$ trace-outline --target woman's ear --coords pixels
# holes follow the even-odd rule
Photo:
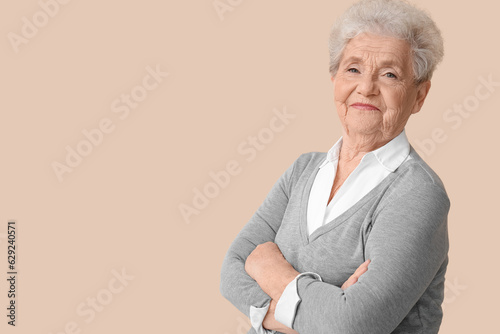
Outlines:
[[[417,92],[415,104],[413,109],[412,114],[418,113],[421,109],[427,96],[431,86],[431,82],[432,81],[428,80],[421,83],[417,86]]]

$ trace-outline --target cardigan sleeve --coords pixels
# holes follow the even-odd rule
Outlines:
[[[298,292],[301,299],[292,328],[302,334],[318,334],[325,333],[357,334],[361,333],[382,334],[391,333],[401,322],[424,293],[439,270],[447,265],[448,257],[448,242],[447,219],[450,203],[444,189],[433,183],[429,182],[408,187],[402,194],[393,194],[391,201],[372,216],[371,229],[365,247],[365,259],[371,259],[367,272],[360,277],[357,283],[344,290],[339,287],[307,277],[302,277],[297,284]],[[430,316],[441,317],[440,301],[437,297],[439,311]]]
[[[232,243],[226,255],[222,265],[220,287],[221,294],[243,313],[249,316],[251,306],[258,308],[264,307],[271,299],[260,287],[255,280],[248,275],[245,270],[245,262],[250,253],[255,249],[257,245],[270,241],[274,242],[276,234],[280,226],[287,206],[290,193],[290,179],[298,159],[297,159],[276,182],[263,202]]]

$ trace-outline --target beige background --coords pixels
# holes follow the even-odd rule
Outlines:
[[[3,1],[0,6],[1,47],[0,193],[1,333],[201,333],[228,334],[245,333],[249,326],[241,313],[219,295],[219,269],[228,246],[259,205],[277,178],[302,152],[327,150],[340,137],[340,126],[335,114],[328,71],[327,36],[333,20],[353,2],[349,1],[256,1],[220,0],[232,8],[219,16],[211,1],[88,1],[74,0],[55,9],[46,23],[37,0]],[[440,132],[438,143],[419,151],[445,182],[452,204],[449,220],[451,245],[442,333],[491,333],[497,328],[498,300],[498,187],[497,165],[500,86],[494,87],[487,98],[475,99],[476,89],[488,93],[478,77],[500,82],[499,7],[489,0],[459,2],[420,0],[416,3],[429,10],[444,34],[446,55],[434,76],[431,92],[421,113],[412,117],[406,131],[412,144],[431,140],[433,131]],[[6,226],[9,219],[18,221],[18,315],[16,328],[7,327]],[[65,173],[60,183],[52,167],[53,161],[64,163],[67,145],[74,149],[86,138],[81,131],[94,129],[106,117],[115,126],[70,173]],[[240,173],[231,177],[228,185],[187,221],[180,215],[180,205],[192,205],[195,189],[201,190],[211,182],[209,173],[221,171],[233,159],[240,165]],[[140,93],[143,79],[156,66],[170,74],[124,119],[110,107],[121,94]],[[252,157],[238,152],[238,147],[268,128],[274,111],[285,109],[295,117]],[[8,37],[10,32],[21,36],[24,16],[33,23],[33,14],[42,27],[15,50]],[[468,104],[471,113],[452,122],[444,119],[451,107]],[[77,311],[94,298],[104,304],[91,320]],[[122,289],[112,273],[123,269],[131,278]]]

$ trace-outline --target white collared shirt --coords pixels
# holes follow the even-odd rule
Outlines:
[[[404,129],[398,136],[385,145],[364,155],[359,164],[343,183],[328,205],[328,201],[337,170],[339,154],[343,141],[342,136],[328,152],[325,160],[320,166],[312,187],[308,203],[307,212],[307,221],[309,236],[319,227],[333,220],[347,210],[362,198],[392,172],[394,172],[409,156],[410,147]]]
[[[345,181],[327,205],[337,170],[339,155],[343,140],[342,136],[328,152],[325,160],[320,166],[312,186],[307,207],[307,222],[308,234],[310,235],[320,227],[333,220],[354,205],[374,188],[387,176],[394,171],[407,159],[412,159],[409,155],[410,146],[404,129],[400,134],[385,145],[378,149],[365,154],[358,165]],[[320,276],[314,273],[302,273],[295,278],[285,289],[276,306],[275,315],[276,320],[291,328],[295,317],[296,309],[301,300],[297,292],[297,281],[301,276],[311,275],[320,280]],[[262,327],[262,322],[267,312],[269,305],[262,308],[251,307],[250,318],[253,327],[259,334],[274,333]]]

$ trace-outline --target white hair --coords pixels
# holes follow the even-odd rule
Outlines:
[[[409,43],[413,58],[413,70],[416,83],[420,83],[431,79],[437,64],[442,60],[444,52],[442,35],[436,24],[426,12],[403,0],[361,0],[353,5],[341,16],[337,20],[331,28],[329,40],[330,65],[329,70],[332,77],[337,73],[344,48],[351,39],[362,33],[366,32],[403,39]]]

